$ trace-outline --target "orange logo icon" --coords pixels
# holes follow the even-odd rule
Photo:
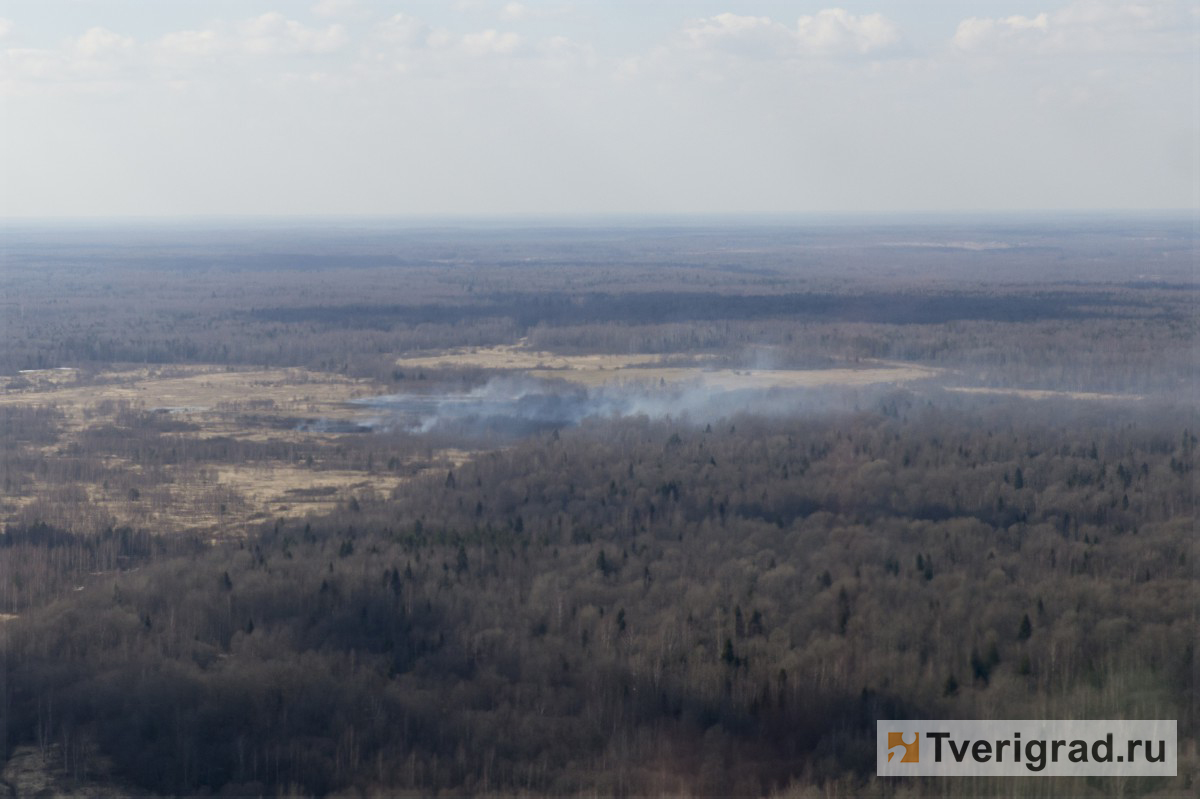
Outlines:
[[[898,763],[919,763],[919,732],[888,732],[888,763],[892,762],[894,757],[899,756]]]

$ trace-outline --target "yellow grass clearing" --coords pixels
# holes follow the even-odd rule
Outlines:
[[[1092,392],[1076,392],[1047,390],[994,388],[982,387],[947,387],[947,391],[972,394],[987,394],[1016,396],[1029,399],[1048,399],[1059,398],[1064,399],[1109,401],[1116,400],[1134,401],[1144,399],[1143,395],[1102,393]]]
[[[531,351],[518,344],[486,348],[459,349],[436,355],[397,359],[397,366],[405,368],[448,368],[463,367],[520,370],[535,378],[560,379],[587,386],[629,383],[652,385],[660,383],[691,383],[715,389],[790,387],[848,386],[906,382],[938,375],[942,370],[901,363],[874,361],[863,367],[802,370],[714,369],[701,366],[662,366],[664,356],[645,354],[623,354],[562,355],[543,351]]]
[[[469,454],[450,450],[444,457],[407,467],[401,473],[316,469],[300,465],[270,464],[169,467],[164,470],[168,480],[156,486],[141,489],[137,498],[132,498],[126,488],[109,488],[93,483],[75,483],[69,490],[37,483],[29,496],[6,498],[10,519],[21,518],[22,513],[63,529],[85,531],[112,525],[159,531],[208,531],[216,535],[244,536],[247,525],[279,518],[297,518],[328,513],[352,498],[385,497],[417,475],[458,467]],[[123,466],[135,472],[138,466],[125,462]]]
[[[781,388],[805,388],[827,386],[857,386],[884,383],[900,383],[936,376],[940,370],[907,365],[857,369],[845,368],[802,370],[763,370],[707,369],[695,367],[630,368],[611,371],[561,370],[531,370],[529,376],[544,378],[558,378],[589,386],[624,384],[641,384],[652,386],[661,383],[676,385],[693,384],[700,387],[723,390]]]
[[[140,496],[131,496],[128,485],[103,485],[85,480],[65,485],[49,485],[36,480],[25,496],[4,495],[0,520],[37,519],[70,530],[92,530],[111,524],[161,531],[202,530],[220,534],[243,535],[247,524],[283,517],[287,518],[326,513],[353,497],[388,495],[417,472],[458,467],[472,454],[456,450],[428,453],[421,463],[411,462],[397,471],[333,470],[310,464],[280,462],[230,465],[164,467],[164,479],[149,487],[137,480]],[[144,410],[163,409],[198,426],[175,434],[199,438],[222,436],[251,440],[300,442],[328,438],[336,434],[276,428],[279,419],[310,418],[353,420],[368,415],[362,408],[348,404],[351,399],[378,394],[381,388],[370,381],[300,369],[235,370],[204,365],[173,365],[107,373],[83,380],[74,371],[56,370],[21,375],[26,379],[0,393],[0,404],[55,405],[66,414],[63,438],[53,444],[30,448],[53,459],[88,427],[111,421],[124,404]],[[141,465],[109,456],[104,461],[109,468],[140,473]]]
[[[370,381],[301,369],[281,369],[234,371],[212,366],[174,366],[167,369],[148,368],[104,375],[102,380],[89,384],[37,381],[31,389],[7,390],[0,394],[0,404],[56,404],[77,428],[85,422],[85,410],[92,410],[106,402],[128,402],[147,409],[166,408],[190,417],[216,410],[252,410],[266,408],[276,413],[319,415],[329,418],[350,418],[356,411],[343,405],[347,400],[374,393]]]
[[[397,366],[404,368],[463,368],[572,370],[588,371],[621,369],[627,367],[661,362],[663,356],[647,354],[625,354],[560,355],[548,352],[526,350],[520,344],[483,348],[456,349],[436,355],[402,358],[396,361]]]
[[[244,505],[240,521],[253,521],[282,517],[289,518],[330,512],[351,497],[372,494],[387,495],[411,477],[389,474],[381,474],[347,470],[317,470],[296,466],[275,465],[262,466],[220,466],[209,471],[216,472],[214,486],[232,489]],[[200,514],[201,519],[212,519],[211,498],[205,503],[205,492],[201,491],[192,499],[192,505]]]

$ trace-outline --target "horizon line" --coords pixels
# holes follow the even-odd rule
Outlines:
[[[1062,218],[1187,218],[1200,224],[1200,208],[1122,209],[1030,209],[993,210],[853,210],[742,212],[569,212],[449,213],[290,213],[245,214],[235,213],[76,215],[42,215],[0,216],[0,227],[101,226],[226,224],[240,226],[257,224],[316,223],[329,225],[378,224],[454,226],[505,225],[596,226],[600,224],[642,226],[647,224],[731,222],[745,224],[781,224],[818,221],[905,220],[979,220],[990,217],[998,220],[1027,219],[1031,217]]]

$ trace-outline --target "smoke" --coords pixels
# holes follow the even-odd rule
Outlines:
[[[638,382],[587,388],[562,381],[507,376],[494,378],[478,388],[465,392],[434,394],[395,394],[355,400],[357,404],[373,410],[373,416],[363,424],[377,430],[513,436],[518,437],[543,431],[577,425],[585,420],[638,416],[700,425],[742,414],[778,416],[853,406],[860,392],[843,390],[783,388],[716,388],[695,383],[662,383],[655,385]]]
[[[498,433],[517,436],[526,435],[545,429],[572,426],[591,414],[590,402],[586,389],[524,378],[498,377],[471,391],[434,394],[395,394],[355,400],[355,404],[371,408],[376,413],[365,423],[376,429],[418,432],[459,432]]]
[[[340,434],[369,432],[373,429],[372,425],[336,419],[321,418],[302,421],[293,429],[304,432]]]

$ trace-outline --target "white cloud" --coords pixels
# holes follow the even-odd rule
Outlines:
[[[530,8],[519,2],[510,2],[505,5],[501,11],[501,17],[508,20],[518,20],[528,15]]]
[[[436,28],[430,30],[426,37],[426,43],[429,47],[437,49],[446,49],[452,47],[456,41],[456,38],[452,32],[444,28]]]
[[[311,28],[293,20],[289,20],[277,12],[271,12],[244,21],[237,26],[241,49],[248,53],[259,55],[288,54],[323,54],[335,52],[347,44],[350,39],[343,25],[335,24],[323,29]]]
[[[537,58],[531,58],[530,69],[551,85],[566,86],[584,74],[593,74],[600,61],[594,48],[588,43],[576,41],[564,36],[554,36],[538,41],[532,49]]]
[[[58,48],[7,48],[0,53],[0,94],[13,95],[35,92],[40,88],[51,84],[53,93],[78,90],[107,92],[125,85],[136,75],[136,65],[141,51],[133,37],[121,35],[102,27],[92,27],[80,35],[64,39]]]
[[[134,40],[130,37],[119,35],[103,27],[93,27],[74,40],[74,48],[77,53],[85,57],[94,58],[129,50],[134,46]]]
[[[369,75],[381,69],[384,74],[399,72],[428,79],[477,81],[488,73],[478,73],[470,64],[481,63],[489,57],[507,57],[520,52],[543,56],[547,63],[554,57],[560,63],[566,63],[565,52],[548,52],[539,47],[531,51],[518,33],[491,29],[463,33],[444,27],[434,27],[419,18],[403,13],[398,13],[376,24],[360,51],[356,69],[361,76]]]
[[[494,55],[509,55],[515,52],[521,45],[521,39],[517,34],[510,32],[500,32],[493,29],[489,29],[479,32],[462,35],[459,45],[460,49],[466,54],[479,57]]]
[[[0,38],[4,37],[11,31],[13,23],[9,19],[0,17]]]
[[[334,17],[343,15],[356,9],[358,5],[357,0],[319,0],[312,5],[312,13],[317,16],[324,17]]]
[[[161,36],[153,42],[152,49],[160,64],[208,58],[227,57],[238,54],[264,57],[294,55],[325,55],[339,51],[349,43],[350,39],[344,27],[336,24],[324,28],[307,26],[276,13],[268,13],[232,24],[221,23],[205,29],[172,31]]]
[[[698,50],[714,49],[746,55],[771,57],[864,55],[884,48],[896,42],[899,37],[895,26],[881,14],[856,15],[841,9],[836,8],[822,10],[811,16],[800,17],[793,28],[765,16],[749,16],[725,13],[688,22],[682,30],[681,39],[686,47]]]
[[[1112,0],[1092,0],[1088,2],[1075,2],[1056,11],[1031,17],[1016,15],[1003,18],[968,18],[959,22],[952,40],[955,47],[962,52],[986,54],[1019,53],[1051,55],[1068,54],[1116,54],[1179,52],[1195,49],[1198,45],[1195,9],[1189,16],[1179,2],[1119,2]]]
[[[766,17],[737,15],[730,13],[723,13],[714,16],[686,22],[682,31],[682,39],[687,47],[703,50],[712,48],[733,52],[762,55],[783,53],[795,43],[795,36],[787,27]]]
[[[0,52],[0,92],[7,94],[27,94],[53,84],[53,92],[126,90],[153,85],[192,85],[218,82],[236,74],[256,80],[273,77],[272,59],[285,56],[326,55],[344,49],[351,39],[343,25],[309,26],[273,12],[236,22],[217,22],[208,28],[168,31],[144,43],[104,27],[92,27],[80,34],[62,39],[57,47],[8,48]],[[262,68],[247,71],[243,58],[251,57],[263,64]]]
[[[155,49],[166,56],[199,57],[210,56],[227,49],[229,43],[227,39],[223,39],[217,31],[209,29],[200,31],[187,30],[168,33],[157,40],[154,44]]]
[[[538,52],[546,56],[563,61],[578,61],[594,63],[596,59],[595,49],[590,44],[581,43],[564,36],[553,36],[540,42],[537,47]]]
[[[1048,25],[1048,14],[1042,13],[1036,17],[1030,18],[1017,15],[1002,19],[976,18],[968,18],[959,23],[953,38],[954,44],[962,50],[969,50],[984,46],[993,46],[1021,41],[1028,43],[1044,40]]]
[[[839,10],[828,0],[786,17],[761,11],[783,3],[614,4],[612,19],[559,2],[492,0],[459,14],[438,4],[360,2],[341,17],[330,16],[347,5],[306,0],[275,14],[212,18],[194,9],[147,17],[132,41],[117,17],[59,15],[31,29],[23,16],[0,43],[0,94],[12,99],[3,127],[17,172],[7,196],[22,198],[21,213],[133,213],[158,211],[391,212],[542,210],[767,210],[1056,206],[1169,207],[1193,203],[1193,59],[1198,3],[1046,1],[1044,14],[960,12],[970,4],[878,3],[882,15]],[[1038,53],[1083,53],[1046,64]]]
[[[823,10],[814,15],[800,18],[797,25],[797,36],[802,50],[822,54],[830,54],[851,52],[864,54],[878,50],[896,42],[899,37],[895,26],[881,14],[854,15],[842,9],[836,8]]]
[[[52,50],[33,48],[12,48],[4,51],[4,77],[10,80],[19,78],[29,80],[53,79],[61,77],[67,62],[60,52]]]
[[[376,25],[374,33],[376,38],[389,44],[405,47],[411,47],[420,44],[426,37],[428,33],[428,26],[419,19],[403,13],[398,13]]]

